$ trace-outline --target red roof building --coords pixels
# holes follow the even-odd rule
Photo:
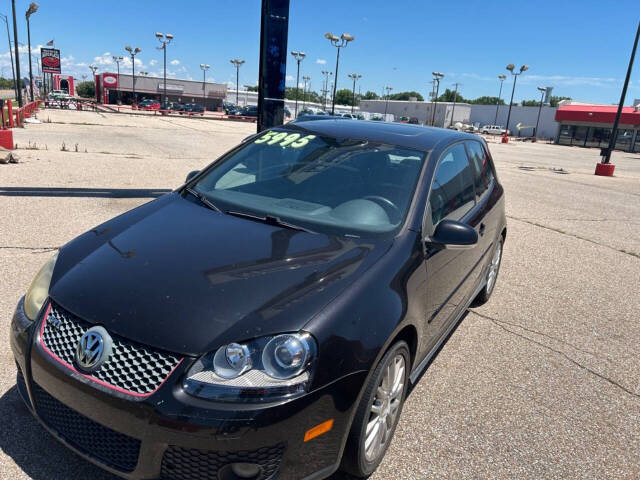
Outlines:
[[[557,144],[604,148],[608,145],[618,106],[579,104],[569,104],[561,106],[557,109],[555,119],[560,125]],[[615,149],[631,152],[640,152],[640,107],[623,107],[618,129],[618,134]]]

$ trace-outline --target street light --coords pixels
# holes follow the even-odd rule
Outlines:
[[[433,111],[431,113],[432,118],[431,125],[433,126],[435,123],[435,112],[437,104],[437,101],[439,89],[439,84],[441,79],[444,78],[444,74],[440,72],[434,71],[432,74],[434,78],[433,79],[436,85],[435,95],[434,95],[432,103],[433,107]]]
[[[203,96],[203,104],[207,103],[206,102],[205,92],[206,76],[206,72],[210,69],[210,65],[208,64],[200,64],[200,67],[203,72],[203,82],[202,86]]]
[[[335,73],[335,79],[333,87],[332,106],[331,114],[333,115],[335,110],[335,101],[337,85],[338,75],[338,71],[340,54],[340,50],[348,45],[349,42],[353,41],[355,37],[352,35],[347,33],[343,33],[340,38],[328,32],[323,36],[331,42],[331,44],[337,48],[337,53]]]
[[[393,89],[393,87],[389,86],[384,87],[384,90],[385,88],[387,94],[386,95],[385,110],[384,114],[385,116],[384,121],[386,121],[386,119],[388,104],[390,91],[394,90]]]
[[[355,91],[356,81],[362,77],[363,76],[355,73],[353,73],[348,75],[349,78],[353,79],[353,82],[352,99],[353,97],[352,104],[351,112],[353,115],[355,103],[356,102]]]
[[[33,89],[32,62],[31,57],[30,30],[30,16],[38,11],[38,4],[34,2],[31,2],[25,14],[27,24],[28,40],[29,62],[29,69],[30,89],[29,87],[30,95],[30,99],[33,103],[34,100]]]
[[[534,142],[537,138],[538,128],[543,102],[544,96],[547,91],[547,88],[543,87],[537,87],[537,88],[541,93],[541,99],[538,112],[535,130],[534,131],[533,140]]]
[[[295,97],[295,107],[294,118],[297,118],[298,99],[299,95],[299,85],[300,65],[302,61],[306,56],[305,52],[292,51],[291,54],[296,60],[297,64],[297,69]]]
[[[15,60],[16,72],[16,82],[17,96],[18,106],[21,107],[22,105],[22,90],[20,87],[20,72],[19,53],[18,36],[15,4],[15,0],[12,0],[12,15],[14,35]]]
[[[502,89],[504,80],[508,77],[507,76],[503,74],[502,74],[497,77],[500,81],[500,86],[499,93],[496,105],[496,112],[494,121],[494,125],[497,125],[497,121],[500,102]]]
[[[245,60],[235,59],[230,60],[230,62],[236,66],[236,105],[239,105],[239,69],[241,65],[245,63]]]
[[[132,86],[133,100],[133,104],[137,104],[136,100],[137,100],[136,96],[135,87],[135,55],[139,54],[142,50],[138,47],[133,48],[128,45],[124,48],[130,54],[132,67]]]
[[[99,68],[98,66],[93,65],[89,65],[88,67],[92,72],[92,73],[94,77],[96,73]]]
[[[113,55],[112,57],[115,62],[116,62],[117,66],[117,80],[118,96],[118,100],[120,100],[121,94],[120,87],[121,89],[119,77],[119,72],[120,62],[124,60],[124,56],[119,56]]]
[[[5,22],[7,33],[9,49],[11,63],[13,79],[14,86],[16,98],[18,97],[18,90],[19,88],[16,79],[14,61],[13,57],[13,53],[11,49],[11,42],[8,23],[8,18],[6,15],[0,14],[0,18]]]
[[[323,109],[326,110],[327,92],[328,94],[329,84],[329,76],[333,75],[333,72],[329,71],[322,71],[321,73],[325,76],[322,93],[323,93]]]
[[[139,75],[142,76],[148,76],[149,72],[147,71],[140,71]]]
[[[311,77],[309,76],[303,76],[304,85],[303,90],[303,110],[305,109],[306,101],[307,81],[308,83],[311,79]]]
[[[508,142],[509,125],[511,111],[517,78],[520,75],[530,68],[526,65],[521,66],[518,73],[514,72],[515,66],[514,64],[508,64],[506,67],[514,77],[514,79],[511,98],[508,113],[507,122],[505,128],[505,133],[502,140],[503,144]]]
[[[174,38],[172,34],[164,34],[157,32],[154,34],[161,44],[161,47],[155,47],[159,50],[163,50],[164,66],[164,99],[163,103],[167,103],[167,96],[166,73],[166,47]]]

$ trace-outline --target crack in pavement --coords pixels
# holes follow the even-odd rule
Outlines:
[[[528,342],[533,343],[545,349],[562,356],[571,363],[580,368],[618,388],[633,397],[640,400],[640,395],[629,389],[612,379],[580,363],[572,358],[562,351],[553,348],[545,344],[527,336],[506,328],[502,323],[508,323],[491,317],[486,315],[480,314],[470,309],[470,312],[493,323],[494,325],[515,336],[522,338]]]
[[[499,320],[484,314],[478,312],[474,310],[469,311],[481,317],[491,321],[497,322],[519,328],[528,332],[538,335],[546,337],[552,340],[568,346],[576,350],[581,352],[592,356],[600,360],[606,361],[611,363],[613,362],[609,359],[601,356],[596,353],[583,349],[571,343],[561,339],[545,333],[532,329],[526,327],[520,324],[510,322],[503,320]]]
[[[640,259],[640,254],[638,253],[618,248],[608,245],[571,233],[564,231],[560,229],[548,226],[532,221],[526,220],[526,219],[509,215],[506,215],[506,217],[511,219],[525,223],[545,229],[568,236],[581,240],[589,242],[596,245],[608,248],[617,252],[621,253]]]
[[[0,249],[15,250],[28,250],[32,252],[33,253],[43,253],[51,251],[57,250],[61,247],[57,246],[51,247],[37,247],[15,246],[0,246]]]

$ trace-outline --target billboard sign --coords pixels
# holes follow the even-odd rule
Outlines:
[[[42,71],[45,73],[52,73],[57,74],[61,73],[60,50],[51,48],[41,48],[41,61]]]
[[[104,78],[102,78],[105,88],[117,88],[118,86],[118,79],[117,75],[109,73],[105,73],[101,76]]]

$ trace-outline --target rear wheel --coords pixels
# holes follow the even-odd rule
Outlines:
[[[342,462],[341,470],[358,478],[365,478],[373,473],[383,458],[392,439],[400,416],[406,395],[408,383],[410,364],[409,348],[406,342],[400,340],[390,348],[380,361],[367,385],[354,419]]]
[[[480,305],[486,303],[489,299],[493,291],[499,272],[501,262],[503,242],[503,237],[500,236],[496,246],[490,263],[487,270],[485,287],[480,291],[475,300],[475,305]]]

